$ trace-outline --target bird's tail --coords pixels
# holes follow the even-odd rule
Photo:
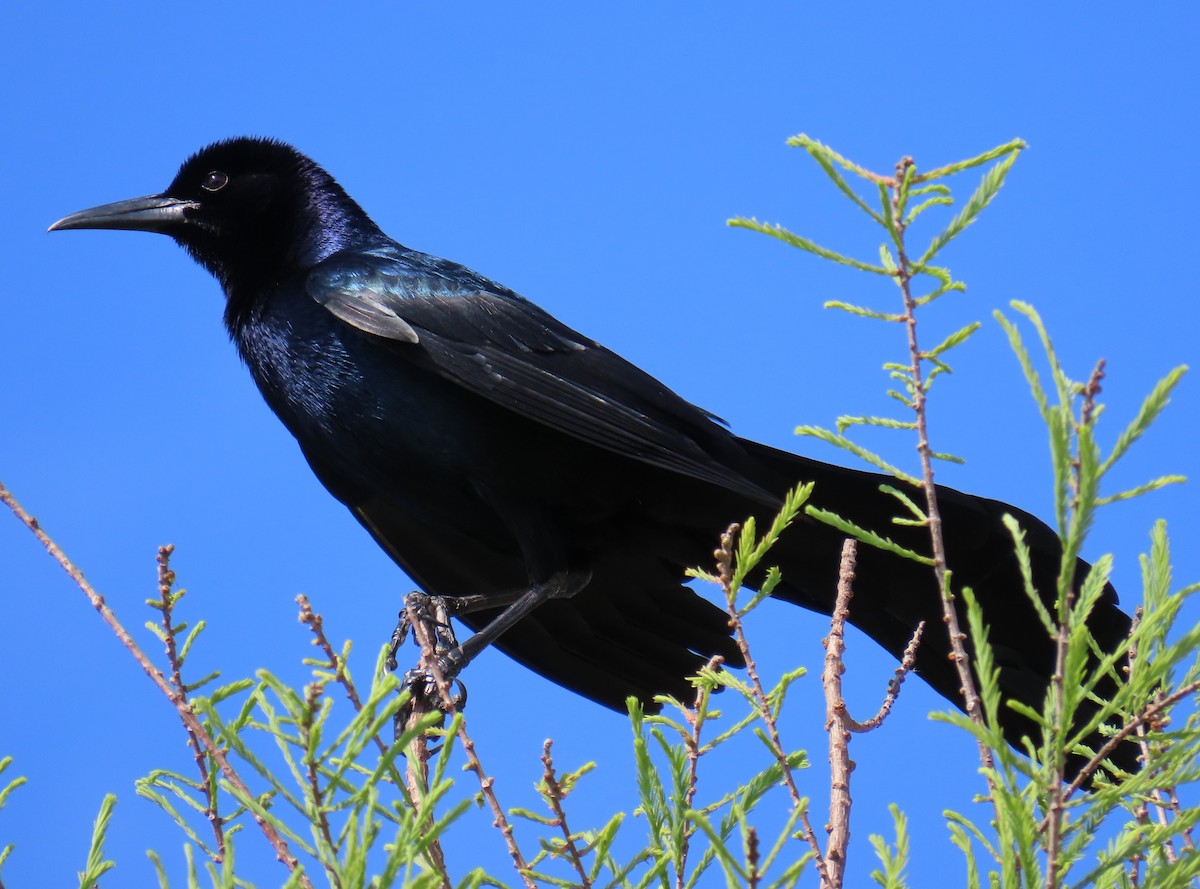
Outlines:
[[[1011,533],[1002,521],[1007,514],[1018,522],[1029,550],[1033,586],[1052,615],[1063,553],[1059,538],[1044,522],[1010,505],[938,486],[937,498],[943,529],[947,562],[956,591],[969,586],[980,603],[999,673],[999,686],[1004,696],[1041,713],[1055,668],[1055,643],[1027,594]],[[916,658],[916,671],[941,695],[963,708],[961,685],[942,618],[943,611],[932,568],[867,545],[859,545],[850,621],[899,659],[921,620],[927,627]],[[924,555],[931,551],[927,528],[893,522],[905,509],[895,497],[880,491],[881,483],[902,489],[902,484],[880,475],[831,466],[744,440],[740,442],[762,471],[752,480],[778,494],[799,481],[815,482],[810,503]],[[832,612],[843,533],[805,514],[782,538],[767,560],[781,568],[783,579],[774,596],[823,613]],[[1131,619],[1119,609],[1115,590],[1108,584],[1086,622],[1102,652],[1122,651],[1126,645]],[[1020,750],[1022,737],[1040,739],[1040,728],[1008,707],[1000,708],[1006,739]],[[1112,758],[1123,770],[1136,770],[1136,746],[1124,743]],[[1073,581],[1077,589],[1091,566],[1078,559]],[[1084,741],[1095,751],[1106,742],[1098,731]],[[960,595],[957,602],[960,624],[966,626],[965,606]],[[1115,691],[1115,682],[1103,682],[1097,692],[1102,695]],[[924,507],[919,491],[904,492]],[[1093,711],[1080,713],[1080,720],[1089,719]],[[1086,760],[1076,758],[1074,769]]]

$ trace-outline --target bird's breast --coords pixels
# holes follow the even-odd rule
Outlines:
[[[295,437],[311,461],[316,454],[347,466],[391,466],[394,472],[457,474],[485,456],[488,431],[482,414],[456,402],[471,396],[420,366],[415,351],[420,346],[387,342],[345,325],[301,292],[292,301],[279,294],[266,308],[235,330],[234,339],[267,404]]]

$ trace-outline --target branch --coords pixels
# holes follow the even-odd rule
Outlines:
[[[513,828],[507,819],[493,789],[494,779],[487,775],[476,752],[474,742],[467,733],[464,720],[458,720],[458,734],[463,744],[468,763],[468,768],[476,774],[483,796],[487,801],[495,819],[494,823],[500,830],[515,867],[527,889],[537,889],[529,874],[529,867],[515,840]],[[436,652],[435,642],[412,596],[406,602],[406,608],[413,632],[421,650],[421,666],[428,671],[433,678],[443,711],[452,718],[459,715],[449,683],[440,666]],[[414,695],[414,704],[420,700],[424,695]]]
[[[306,889],[312,889],[312,884],[301,870],[299,862],[282,836],[250,803],[254,800],[254,795],[229,762],[223,750],[217,746],[203,726],[183,694],[175,690],[155,667],[120,623],[101,595],[88,583],[82,572],[65,554],[52,538],[41,529],[36,519],[27,513],[5,486],[0,482],[0,499],[32,533],[73,580],[124,646],[132,655],[150,679],[171,702],[190,732],[194,734],[220,768],[222,775],[249,809],[256,823],[275,851],[277,859],[292,873],[298,884]]]
[[[546,739],[541,760],[544,766],[543,779],[547,789],[546,795],[555,817],[555,822],[563,833],[564,843],[573,867],[580,878],[583,889],[590,889],[592,883],[588,876],[579,851],[569,830],[562,802],[565,795],[555,773],[551,752],[552,740]]]
[[[918,436],[917,448],[922,470],[922,486],[926,501],[926,514],[931,540],[934,568],[954,663],[959,676],[967,714],[979,726],[983,726],[982,706],[964,645],[966,637],[960,626],[947,574],[947,565],[941,517],[937,501],[932,463],[933,453],[929,440],[927,420],[927,388],[922,377],[923,354],[919,347],[917,338],[916,299],[912,296],[911,281],[914,274],[905,247],[904,235],[907,225],[900,216],[901,184],[904,180],[906,170],[913,165],[912,159],[906,157],[897,164],[896,184],[891,186],[894,234],[897,251],[897,280],[901,290],[905,311],[903,317],[907,332],[910,357],[911,392]],[[990,750],[980,739],[978,745],[981,761],[990,775],[995,763]]]
[[[829,735],[829,755],[831,770],[829,837],[825,854],[828,874],[822,877],[822,889],[839,889],[843,884],[850,836],[849,823],[851,806],[850,777],[855,765],[849,757],[850,734],[871,731],[880,726],[890,712],[904,679],[912,669],[925,622],[919,624],[889,685],[885,699],[876,715],[864,723],[857,722],[850,715],[842,694],[841,676],[844,672],[845,630],[855,575],[857,541],[848,537],[843,543],[840,566],[837,597],[832,615],[830,632],[824,641],[826,650],[822,678],[826,701],[826,729]]]
[[[735,522],[722,534],[719,547],[714,554],[717,560],[717,577],[725,597],[730,626],[734,631],[738,648],[744,659],[748,676],[751,681],[754,702],[767,729],[769,744],[780,766],[784,782],[788,788],[794,809],[799,811],[805,837],[813,851],[815,863],[823,884],[828,884],[827,866],[806,811],[778,732],[776,718],[762,684],[757,667],[750,651],[741,616],[736,606],[736,593],[733,587],[733,538],[742,528]]]
[[[159,547],[157,556],[159,595],[159,607],[162,613],[163,637],[172,674],[170,682],[182,699],[186,699],[187,689],[182,678],[182,661],[179,656],[176,635],[176,627],[173,623],[173,607],[178,598],[172,593],[176,575],[169,567],[169,560],[174,550],[174,544]],[[223,819],[219,816],[217,787],[210,779],[208,763],[203,746],[195,734],[185,722],[189,746],[192,750],[205,796],[205,815],[214,832],[217,846],[216,862],[223,862],[226,852]]]

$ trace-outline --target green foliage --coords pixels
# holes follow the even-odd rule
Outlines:
[[[802,134],[789,140],[789,144],[804,148],[843,194],[885,231],[888,241],[879,246],[880,265],[838,254],[778,225],[770,225],[742,217],[731,219],[729,224],[766,234],[825,259],[891,278],[903,291],[906,309],[902,313],[836,301],[824,304],[864,318],[915,327],[914,310],[948,293],[966,289],[946,269],[930,265],[933,258],[972,223],[996,195],[1025,143],[1018,139],[969,159],[920,174],[910,158],[898,163],[896,176],[884,177],[863,168],[818,141]],[[952,370],[943,356],[968,341],[981,325],[974,321],[945,336],[935,348],[916,352],[912,360],[884,363],[884,369],[902,388],[888,390],[888,394],[911,411],[918,412],[935,378]],[[844,416],[837,420],[837,432],[811,425],[796,427],[799,435],[818,438],[844,450],[913,487],[919,487],[923,480],[846,436],[846,429],[862,425],[912,432],[918,431],[918,421],[912,417]],[[909,227],[929,210],[954,204],[949,187],[938,180],[997,160],[986,172],[963,208],[936,234],[918,261],[910,263],[904,241]],[[924,562],[930,559],[895,545],[880,529],[864,529],[826,511],[810,507],[808,515],[866,543]],[[838,172],[838,166],[873,185],[878,209],[873,208]],[[957,456],[930,451],[930,458],[961,463]],[[923,293],[911,292],[914,282],[928,281],[930,289]]]
[[[103,849],[107,829],[117,801],[115,795],[109,794],[103,798],[95,823],[84,870],[78,873],[80,889],[87,889],[96,884],[100,877],[115,866],[115,862],[104,858]]]
[[[990,780],[996,812],[992,834],[960,813],[948,812],[954,841],[967,855],[973,885],[978,884],[976,844],[993,860],[989,878],[1004,885],[1124,886],[1141,870],[1142,886],[1190,885],[1200,871],[1197,855],[1182,853],[1191,847],[1190,832],[1200,818],[1200,807],[1179,808],[1174,788],[1200,780],[1200,736],[1194,711],[1180,730],[1168,731],[1168,713],[1200,688],[1200,626],[1179,632],[1175,625],[1181,604],[1198,586],[1172,591],[1169,544],[1164,521],[1152,528],[1150,553],[1142,556],[1143,600],[1128,645],[1129,668],[1121,673],[1127,651],[1101,652],[1085,629],[1087,616],[1102,594],[1113,559],[1107,555],[1098,559],[1076,593],[1072,566],[1099,507],[1182,479],[1165,475],[1119,496],[1100,496],[1101,480],[1161,411],[1185,368],[1176,368],[1156,386],[1106,457],[1101,453],[1096,432],[1103,410],[1094,400],[1096,386],[1071,380],[1062,368],[1040,318],[1028,305],[1013,303],[1038,333],[1054,384],[1050,393],[1043,385],[1017,326],[998,313],[1048,429],[1056,495],[1055,509],[1065,549],[1054,614],[1047,613],[1029,578],[1028,553],[1014,523],[1010,525],[1026,579],[1026,593],[1041,613],[1044,631],[1059,644],[1061,672],[1040,713],[1012,704],[1044,728],[1039,743],[1029,743],[1029,760],[1002,745],[998,720],[1000,695],[983,617],[973,597],[967,594],[971,632],[978,653],[977,670],[986,717],[983,727],[952,713],[939,717],[962,726],[995,750],[997,768]],[[1105,752],[1084,747],[1083,739],[1098,728],[1117,739],[1114,725],[1142,746],[1143,766],[1136,775],[1120,774],[1113,766],[1092,793],[1081,793],[1079,780],[1066,784],[1066,759],[1071,752],[1102,761]],[[1115,680],[1116,694],[1102,693]]]
[[[1166,474],[1124,491],[1101,492],[1106,477],[1163,410],[1186,368],[1176,368],[1155,387],[1105,455],[1098,442],[1100,366],[1085,383],[1067,377],[1038,314],[1025,304],[1011,304],[1036,332],[1043,356],[1035,362],[1016,325],[998,313],[1049,433],[1057,523],[1065,548],[1053,610],[1033,587],[1027,549],[1015,521],[1009,525],[1028,596],[1059,653],[1058,675],[1041,710],[1019,708],[1042,730],[1021,756],[1003,742],[997,656],[987,643],[988,627],[970,590],[963,591],[980,705],[978,720],[955,712],[938,715],[970,735],[985,753],[983,816],[946,811],[950,842],[964,855],[966,887],[1192,886],[1200,876],[1200,859],[1190,841],[1200,807],[1181,805],[1175,789],[1200,779],[1200,715],[1180,710],[1200,690],[1200,627],[1178,627],[1181,605],[1200,585],[1175,587],[1166,524],[1155,524],[1142,562],[1143,600],[1126,652],[1102,652],[1086,630],[1086,617],[1102,595],[1114,559],[1102,556],[1078,585],[1071,573],[1099,508],[1182,480]],[[314,681],[296,689],[269,672],[219,685],[216,673],[185,682],[185,667],[206,626],[175,621],[174,610],[186,593],[174,590],[164,551],[160,556],[160,598],[149,603],[158,618],[146,625],[167,648],[172,685],[197,723],[187,728],[196,774],[156,767],[136,789],[182,831],[187,886],[241,887],[234,851],[247,843],[270,842],[284,865],[281,884],[362,887],[451,885],[440,859],[440,839],[472,804],[453,795],[452,769],[470,749],[461,714],[439,729],[437,715],[426,716],[389,741],[394,716],[407,701],[380,653],[361,701],[352,681],[349,644],[335,654],[306,603],[302,612],[328,656],[308,661]],[[625,785],[629,804],[596,827],[572,829],[569,800],[589,788],[593,763],[560,773],[546,745],[538,791],[546,813],[514,808],[509,814],[537,833],[538,852],[516,877],[527,885],[686,888],[715,885],[790,888],[811,866],[826,885],[830,874],[793,774],[808,767],[808,755],[783,744],[777,724],[791,686],[805,674],[801,667],[763,684],[742,624],[781,579],[769,565],[770,547],[801,511],[862,541],[932,565],[935,559],[896,545],[881,529],[865,529],[807,504],[811,484],[795,489],[762,535],[752,517],[723,536],[714,569],[690,572],[719,586],[748,669],[745,674],[721,671],[715,660],[694,676],[695,700],[658,699],[663,712],[649,715],[630,700],[634,768]],[[883,364],[904,417],[843,416],[832,430],[805,425],[796,432],[831,442],[895,477],[896,524],[930,526],[928,460],[956,459],[929,446],[923,406],[935,379],[952,371],[945,358],[980,329],[973,321],[923,351],[916,342],[916,311],[965,285],[932,263],[996,196],[1024,144],[1018,140],[925,173],[905,158],[890,177],[871,172],[803,134],[793,138],[848,200],[884,231],[877,262],[851,258],[777,225],[740,218],[730,224],[760,232],[830,261],[892,279],[901,292],[903,312],[831,300],[826,306],[906,328],[909,358]],[[919,435],[924,471],[906,472],[846,435],[863,425]],[[893,805],[894,841],[869,837],[879,864],[871,879],[887,889],[905,888],[910,852],[906,817]],[[912,261],[906,245],[910,227],[955,204],[946,177],[988,165],[973,193]],[[110,794],[101,804],[79,886],[93,887],[113,865],[102,850],[116,800]],[[424,781],[407,781],[400,758],[425,733],[441,738]],[[1101,761],[1122,740],[1140,744],[1144,767],[1131,776]],[[1095,788],[1065,778],[1070,755],[1094,759]],[[498,877],[474,869],[459,886],[505,885]],[[167,869],[158,853],[149,853],[161,887],[168,887]],[[1088,749],[1083,741],[1097,730],[1109,737],[1105,750]],[[0,810],[23,780],[0,784]],[[1048,365],[1051,386],[1043,385],[1038,362]],[[723,688],[724,711],[713,706],[714,693]],[[636,823],[645,824],[644,839],[630,837]],[[0,869],[13,850],[0,847]],[[332,692],[346,689],[352,708]],[[867,182],[865,197],[850,182]]]
[[[538,789],[552,817],[516,809],[513,814],[543,826],[563,829],[565,841],[541,841],[541,852],[531,865],[558,862],[591,884],[628,887],[691,887],[712,885],[714,865],[719,867],[728,885],[794,886],[813,854],[797,850],[796,824],[804,815],[808,801],[794,798],[789,813],[775,833],[770,849],[763,852],[753,817],[764,800],[780,794],[781,781],[790,781],[790,771],[808,767],[806,754],[795,750],[777,756],[764,728],[775,720],[783,706],[788,688],[804,671],[789,671],[761,699],[755,687],[734,674],[718,671],[712,663],[694,677],[695,701],[686,703],[664,695],[656,700],[664,707],[662,714],[646,715],[636,699],[628,700],[632,728],[637,804],[633,814],[646,822],[647,840],[631,854],[617,858],[614,840],[627,818],[620,812],[598,830],[567,832],[561,804],[593,765],[589,764],[556,780],[543,780]],[[754,520],[748,518],[739,534],[730,533],[724,562],[718,565],[718,573],[692,572],[724,587],[730,612],[742,619],[765,598],[759,589],[744,604],[737,599],[748,574],[760,570],[770,547],[801,509],[811,487],[805,485],[792,492],[764,534],[757,537]],[[741,754],[731,749],[742,736],[756,736],[773,752],[771,761],[731,787],[728,780],[700,779],[701,772],[727,774]],[[712,694],[722,688],[732,689],[747,706],[745,715],[728,724],[725,712],[714,708]],[[533,876],[548,885],[579,885],[537,869]],[[704,802],[697,798],[700,786],[723,788]],[[777,582],[779,572],[767,571],[765,589]]]
[[[986,828],[960,814],[947,811],[952,842],[966,854],[968,886],[981,885],[977,845],[995,862],[987,883],[998,886],[1118,885],[1190,885],[1200,868],[1189,834],[1200,810],[1181,808],[1174,789],[1200,778],[1198,716],[1192,711],[1182,728],[1167,732],[1170,711],[1200,689],[1200,628],[1174,628],[1180,605],[1195,586],[1172,592],[1165,524],[1154,526],[1150,556],[1143,556],[1144,600],[1126,651],[1102,652],[1087,630],[1087,616],[1104,593],[1113,558],[1101,556],[1078,585],[1073,571],[1098,508],[1183,480],[1166,474],[1126,490],[1101,494],[1102,480],[1162,411],[1186,368],[1175,368],[1156,385],[1107,455],[1102,455],[1095,431],[1104,407],[1096,402],[1103,362],[1085,383],[1067,378],[1039,316],[1025,303],[1012,304],[1035,328],[1051,372],[1053,400],[1044,387],[1016,326],[998,313],[1050,435],[1057,526],[1064,543],[1053,614],[1033,586],[1028,552],[1015,521],[1009,523],[1027,594],[1059,654],[1056,674],[1041,712],[1001,699],[996,659],[987,642],[987,628],[971,590],[964,590],[970,635],[976,652],[973,674],[962,674],[969,704],[977,681],[980,718],[951,713],[940,716],[973,734],[981,749],[991,811]],[[844,196],[887,232],[876,264],[837,253],[780,226],[739,218],[731,221],[837,263],[892,278],[902,291],[903,313],[837,301],[825,304],[863,318],[906,325],[910,360],[885,363],[884,368],[903,388],[887,393],[913,412],[911,417],[839,417],[836,432],[810,425],[795,431],[834,444],[924,493],[929,509],[917,505],[902,488],[884,488],[900,500],[895,523],[929,526],[936,555],[941,531],[935,519],[931,460],[956,458],[931,449],[923,409],[933,380],[951,370],[944,355],[967,341],[980,325],[973,322],[949,334],[932,350],[918,348],[916,310],[965,285],[931,263],[995,198],[1024,143],[1015,140],[971,159],[921,174],[909,158],[900,162],[891,178],[870,172],[805,135],[789,141],[808,152]],[[927,211],[952,204],[950,189],[934,180],[991,163],[962,209],[931,240],[916,262],[908,260],[907,227]],[[917,433],[924,470],[920,479],[847,437],[847,430],[862,425]],[[897,546],[880,530],[861,527],[811,506],[807,514],[867,543],[932,565],[933,559]],[[1041,727],[1041,737],[1027,741],[1028,760],[1006,746],[999,722],[1001,706],[1013,706]],[[903,822],[897,814],[897,852],[872,838],[884,869],[873,875],[881,885],[902,886]],[[1141,746],[1143,767],[1136,775],[1121,774],[1105,758],[1120,741],[1135,738]],[[876,186],[877,209],[849,185],[838,167]],[[1081,777],[1067,783],[1069,756],[1091,757]],[[1102,750],[1088,750],[1083,741],[1098,730],[1111,738]],[[947,577],[939,575],[949,621],[954,620]],[[1119,840],[1100,851],[1100,838],[1117,830]],[[1094,792],[1081,792],[1086,776],[1097,773]],[[932,279],[924,294],[912,289],[922,279]]]
[[[259,671],[256,683],[244,680],[220,687],[210,695],[194,698],[190,703],[212,737],[228,750],[231,759],[257,778],[261,788],[250,796],[220,777],[220,765],[211,763],[206,784],[168,770],[156,770],[138,783],[138,793],[156,803],[212,862],[221,858],[248,817],[270,824],[307,864],[306,870],[323,869],[336,886],[392,885],[401,877],[406,885],[439,885],[435,874],[426,870],[430,845],[471,804],[465,800],[443,807],[453,783],[446,775],[456,749],[454,721],[446,728],[444,741],[433,765],[431,779],[417,809],[405,802],[396,761],[411,742],[438,722],[437,714],[429,715],[380,752],[374,744],[409,696],[398,694],[398,680],[384,669],[386,651],[380,651],[370,689],[359,710],[336,722],[334,701],[327,688],[335,677],[317,661],[316,682],[296,690],[267,671]],[[222,818],[217,843],[203,839],[193,822],[207,818],[219,794],[231,796],[235,806]]]
[[[883,869],[871,872],[872,879],[886,889],[901,889],[906,885],[904,872],[909,860],[909,840],[907,828],[907,820],[898,806],[892,804],[889,808],[893,818],[896,840],[894,845],[889,845],[880,835],[872,835],[868,838]]]
[[[26,783],[26,777],[18,776],[0,785],[0,811],[4,808],[11,794],[19,787]],[[14,847],[11,843],[0,847],[0,871],[2,871],[4,863],[12,852]],[[0,782],[4,781],[3,775],[12,763],[12,757],[0,757]]]

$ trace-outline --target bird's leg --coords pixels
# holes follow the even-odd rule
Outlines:
[[[504,611],[485,627],[449,653],[448,659],[455,675],[486,647],[544,602],[557,598],[569,598],[584,588],[591,578],[591,572],[558,572],[546,581],[532,586],[512,599]]]
[[[462,669],[481,651],[541,604],[551,599],[574,596],[591,578],[591,573],[558,572],[548,580],[523,590],[465,596],[443,597],[414,592],[405,597],[405,607],[392,634],[387,666],[391,671],[397,668],[397,652],[411,629],[410,607],[430,632],[434,642],[434,656],[444,677],[457,683],[459,690],[454,704],[460,710],[466,699],[466,689],[457,678]],[[501,607],[508,607],[485,627],[461,644],[457,640],[450,622],[452,616]],[[405,673],[403,686],[433,702],[436,709],[444,709],[444,705],[438,698],[436,685],[430,670],[417,668]],[[404,725],[398,714],[397,729]]]
[[[399,649],[405,642],[412,627],[410,615],[413,611],[430,632],[434,641],[434,653],[441,658],[459,646],[450,621],[451,614],[466,613],[457,607],[457,602],[444,597],[428,595],[415,591],[405,596],[404,605],[399,614],[397,624],[392,633],[386,666],[392,672],[398,667],[396,655]]]
[[[433,643],[432,657],[441,665],[446,663],[451,653],[458,650],[459,646],[450,621],[452,610],[444,597],[428,595],[415,591],[405,596],[404,606],[392,635],[386,664],[388,669],[394,671],[397,666],[396,653],[406,640],[414,622],[420,622],[426,629]],[[448,708],[441,698],[433,671],[426,668],[418,667],[408,670],[402,680],[402,687],[410,691],[414,700],[418,697],[423,699],[427,710],[445,712]],[[407,726],[413,709],[413,699],[394,715],[394,736],[399,738]],[[463,709],[467,695],[465,686],[454,675],[443,669],[444,678],[455,681],[457,688],[450,701],[455,709]]]

